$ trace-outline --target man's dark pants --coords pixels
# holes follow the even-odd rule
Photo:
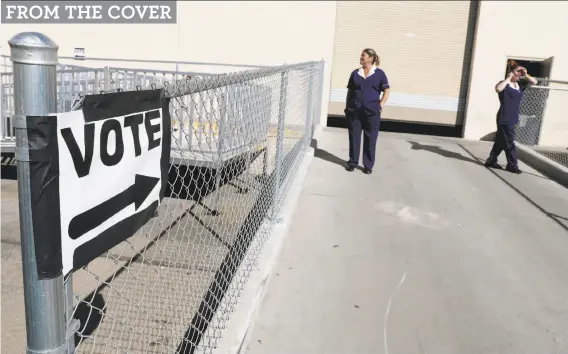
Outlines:
[[[355,111],[346,111],[346,117],[348,120],[349,142],[349,160],[348,164],[354,166],[358,165],[361,141],[361,136],[362,130],[364,135],[363,142],[363,166],[368,169],[372,170],[375,162],[375,155],[380,123],[380,112],[376,111],[371,111],[364,108],[361,108]]]
[[[497,124],[497,131],[495,141],[489,157],[488,162],[497,162],[497,159],[500,153],[504,150],[506,155],[507,161],[507,166],[517,168],[518,166],[517,154],[515,144],[515,124]]]

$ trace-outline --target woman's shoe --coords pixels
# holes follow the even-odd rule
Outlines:
[[[498,169],[502,169],[502,167],[495,161],[493,161],[487,160],[484,165],[485,167]]]
[[[507,165],[506,167],[506,171],[517,174],[521,174],[522,172],[517,166],[513,166]]]

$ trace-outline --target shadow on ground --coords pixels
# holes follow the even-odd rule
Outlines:
[[[15,156],[13,153],[1,153],[1,169],[0,173],[2,179],[17,180],[17,170]]]
[[[499,173],[493,169],[488,169],[491,173],[526,200],[541,212],[552,220],[565,230],[568,231],[568,224],[564,221],[568,221],[568,217],[555,214],[548,211],[542,207],[525,193],[515,186],[509,181]],[[483,162],[475,156],[472,152],[462,145],[458,143],[458,146],[466,152],[473,159],[477,161],[481,164]],[[530,173],[525,172],[522,174],[527,174],[533,176],[548,179],[548,178]]]
[[[235,275],[244,259],[247,252],[260,227],[268,216],[269,211],[274,203],[274,196],[276,177],[273,173],[266,176],[266,180],[259,192],[258,196],[236,234],[236,238],[215,274],[215,276],[189,326],[183,337],[184,339],[176,350],[176,354],[191,354],[195,352],[197,346],[219,307]],[[303,143],[300,139],[287,155],[285,159],[297,156],[300,152]],[[294,173],[293,169],[285,169],[281,177],[284,181],[289,173]]]
[[[115,268],[111,275],[96,281],[99,285],[87,295],[81,295],[74,316],[81,321],[81,331],[74,337],[80,351],[97,352],[115,351],[134,353],[150,353],[173,352],[183,354],[194,353],[200,344],[206,347],[209,340],[215,339],[208,329],[216,313],[225,318],[224,312],[236,301],[235,295],[227,296],[228,292],[235,292],[233,278],[253,271],[249,261],[240,266],[253,252],[259,252],[263,241],[257,237],[259,229],[267,219],[274,202],[275,174],[269,171],[265,175],[260,172],[262,163],[259,152],[231,161],[223,170],[220,190],[215,190],[215,170],[175,165],[170,168],[170,179],[165,201],[159,208],[160,216],[155,229],[160,232],[151,237],[151,225],[144,231],[143,244],[133,247],[130,239],[118,248],[111,250],[101,259]],[[283,158],[294,160],[301,151],[303,141],[299,140]],[[293,168],[282,169],[282,181],[295,172]],[[215,208],[216,193],[221,193],[219,209]],[[253,174],[250,167],[256,165]]]
[[[411,149],[416,150],[422,150],[431,152],[439,155],[445,157],[463,161],[473,163],[477,165],[484,166],[484,161],[477,159],[469,158],[461,154],[447,150],[435,145],[420,144],[420,143],[413,141],[408,141],[411,145]],[[524,172],[524,174],[544,179],[549,179],[548,177],[531,173],[529,172]],[[462,149],[463,145],[458,144]]]
[[[130,238],[119,248],[108,251],[105,258],[117,265],[111,275],[97,281],[99,285],[90,293],[80,298],[73,316],[81,322],[80,330],[75,337],[76,344],[83,350],[95,352],[106,351],[108,346],[133,353],[138,352],[150,353],[174,350],[182,332],[175,336],[177,326],[189,325],[183,340],[177,345],[179,353],[191,353],[195,350],[219,306],[255,235],[273,202],[273,176],[253,178],[243,178],[253,163],[260,165],[258,157],[264,152],[258,152],[248,156],[244,155],[227,163],[222,171],[220,191],[215,189],[215,170],[181,165],[171,165],[166,198],[171,198],[159,208],[163,221],[173,208],[179,211],[167,224],[158,223],[158,235],[151,237],[152,226],[144,225],[147,229],[143,244],[125,254],[124,249],[133,248]],[[221,204],[219,214],[213,202],[207,207],[205,199],[215,200],[214,194],[222,191],[222,200],[231,199],[230,208]],[[140,313],[165,307],[173,307],[168,311],[151,316],[147,313],[145,322],[137,323]],[[167,318],[174,314],[193,314],[193,319],[187,322],[182,318]],[[173,278],[177,279],[174,287],[186,288],[178,293],[168,287]],[[152,283],[159,284],[156,290],[140,292],[143,287],[152,288]],[[225,254],[225,261],[208,259],[217,255]],[[209,290],[202,293],[196,289],[209,284]],[[169,303],[168,297],[175,297],[176,304]],[[184,301],[202,301],[199,306]],[[120,322],[124,328],[117,332],[115,328]],[[190,204],[179,204],[178,200],[189,200]],[[251,208],[246,205],[257,200]],[[182,211],[183,205],[191,206]],[[99,272],[91,275],[97,277]]]
[[[411,145],[411,150],[422,150],[431,152],[439,155],[445,157],[449,158],[473,163],[479,165],[484,165],[480,161],[466,157],[461,154],[443,149],[440,146],[422,144],[414,141],[408,141]]]
[[[312,139],[311,142],[310,146],[314,149],[314,157],[319,158],[321,159],[343,167],[347,162],[347,161],[336,156],[323,149],[318,148],[318,143],[317,139]]]
[[[436,125],[414,122],[407,122],[392,120],[387,119],[389,118],[381,118],[380,131],[424,135],[448,137],[462,137],[463,131],[463,125],[451,126]],[[347,119],[343,116],[339,116],[329,115],[327,121],[327,127],[343,128],[347,128]]]

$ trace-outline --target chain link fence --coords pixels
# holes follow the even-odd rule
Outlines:
[[[521,103],[520,114],[520,120],[516,129],[517,141],[522,144],[527,145],[548,158],[568,167],[568,114],[566,113],[565,104],[568,100],[568,83],[548,80],[539,80],[538,85],[528,88],[525,92]]]
[[[171,98],[170,111],[172,118],[172,152],[169,190],[157,217],[132,237],[73,275],[74,318],[79,319],[81,324],[76,336],[77,353],[178,353],[211,352],[219,339],[244,286],[254,269],[263,245],[269,236],[291,176],[295,174],[302,152],[308,147],[313,122],[321,105],[321,63],[306,63],[287,67],[280,67],[167,82],[163,84]],[[123,81],[117,80],[112,89],[121,89]]]
[[[168,188],[156,216],[131,237],[64,279],[64,289],[55,289],[66,293],[65,313],[67,333],[73,336],[66,347],[65,353],[209,353],[215,349],[247,281],[256,268],[259,257],[274,225],[279,222],[278,214],[289,185],[311,140],[314,124],[320,117],[323,83],[323,61],[257,69],[225,74],[185,73],[107,67],[98,69],[59,67],[57,71],[57,111],[62,112],[79,109],[85,94],[156,88],[163,88],[170,101],[169,109],[172,120],[172,141]],[[14,91],[4,89],[13,86],[9,73],[3,73],[3,119],[13,117]]]

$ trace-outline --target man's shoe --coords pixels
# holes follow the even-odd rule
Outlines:
[[[349,172],[355,171],[354,170],[355,168],[356,167],[350,164],[346,164],[345,166],[345,170]]]
[[[495,161],[496,162],[486,161],[484,165],[485,165],[485,167],[498,169],[502,169],[502,167]]]
[[[507,165],[506,167],[506,171],[517,174],[521,174],[522,172],[517,166],[513,166]]]
[[[363,171],[363,173],[367,174],[371,174],[372,172],[372,170],[368,168],[364,168]]]

